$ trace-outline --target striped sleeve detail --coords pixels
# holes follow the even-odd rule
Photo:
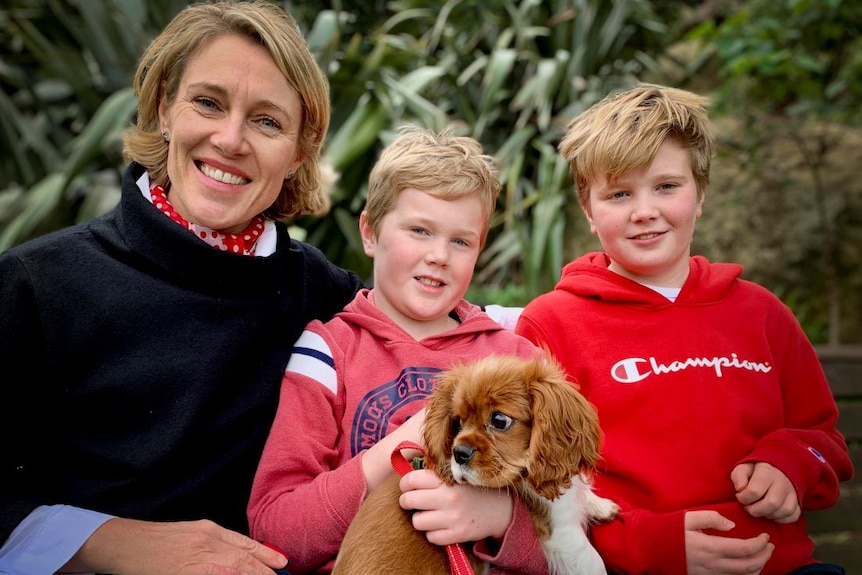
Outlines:
[[[296,373],[318,381],[333,393],[337,392],[337,377],[330,347],[320,335],[306,330],[302,334],[293,348],[291,356],[284,373]]]

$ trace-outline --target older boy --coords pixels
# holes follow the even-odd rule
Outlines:
[[[285,373],[277,413],[254,483],[248,511],[252,535],[280,546],[290,557],[290,570],[296,573],[329,572],[347,528],[364,498],[392,472],[388,457],[401,440],[420,442],[419,427],[425,412],[420,412],[436,374],[456,362],[496,353],[530,357],[538,351],[528,341],[507,331],[478,308],[464,300],[480,250],[484,244],[500,187],[492,162],[474,139],[407,127],[385,150],[370,174],[367,205],[358,222],[366,254],[373,258],[374,289],[364,290],[329,323],[312,322],[298,341]],[[437,479],[427,486],[428,493],[449,491],[414,517],[414,524],[438,544],[477,541],[474,549],[493,565],[526,573],[548,571],[526,508],[504,492],[460,486],[446,487]],[[455,513],[463,514],[462,521],[450,520]]]
[[[596,492],[619,503],[624,510],[615,522],[593,528],[594,543],[611,571],[623,574],[681,575],[759,573],[766,575],[844,573],[840,567],[816,563],[801,511],[828,508],[839,496],[838,483],[853,475],[845,441],[835,428],[838,412],[815,352],[790,310],[768,290],[741,279],[740,265],[713,263],[690,253],[695,224],[701,214],[714,147],[704,98],[686,91],[652,85],[643,85],[607,97],[572,122],[559,148],[570,164],[582,209],[605,252],[587,254],[566,265],[556,289],[528,304],[515,331],[550,349],[597,408],[605,437]]]

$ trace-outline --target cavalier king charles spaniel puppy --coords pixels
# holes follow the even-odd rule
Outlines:
[[[600,432],[597,415],[592,405],[579,393],[556,362],[545,356],[527,359],[510,356],[493,356],[453,366],[440,374],[435,388],[427,402],[423,433],[426,452],[425,463],[448,484],[462,483],[479,487],[512,489],[527,506],[545,554],[552,575],[606,575],[604,564],[587,537],[588,523],[610,521],[620,511],[616,503],[593,494],[589,477],[599,456]],[[413,528],[409,512],[399,507],[399,475],[394,474],[366,498],[346,533],[332,575],[370,575],[413,573],[449,575],[452,571],[444,548],[428,542],[424,533]],[[491,567],[466,551],[476,575],[487,573]]]

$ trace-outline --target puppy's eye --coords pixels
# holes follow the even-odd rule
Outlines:
[[[450,421],[450,434],[453,436],[457,435],[461,430],[461,422],[460,418],[452,418]]]
[[[499,412],[495,412],[491,414],[490,421],[490,425],[493,429],[501,431],[505,431],[509,429],[514,424],[515,420],[509,416],[503,413]]]

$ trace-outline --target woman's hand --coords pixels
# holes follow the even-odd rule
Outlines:
[[[228,530],[208,520],[185,522],[149,522],[115,518],[108,521],[95,531],[78,552],[59,572],[64,573],[86,572],[107,573],[120,573],[124,575],[146,575],[154,573],[170,573],[178,575],[273,575],[273,569],[286,567],[287,560],[283,555],[268,547],[236,532]]]

